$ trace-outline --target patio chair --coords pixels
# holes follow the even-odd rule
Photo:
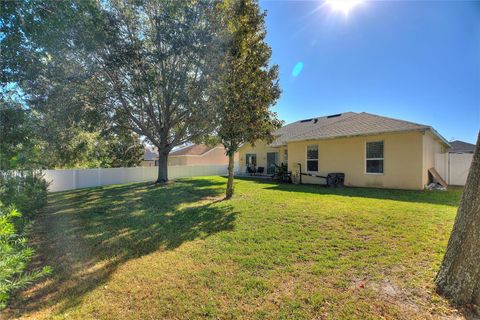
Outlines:
[[[255,168],[253,167],[247,166],[247,173],[250,175],[254,175],[255,173]]]
[[[262,175],[264,172],[264,167],[258,167],[256,173]]]

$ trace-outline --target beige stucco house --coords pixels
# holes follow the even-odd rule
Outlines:
[[[225,148],[221,145],[213,146],[209,146],[202,144],[195,144],[184,147],[172,152],[169,154],[168,165],[174,166],[179,165],[228,165],[228,158],[226,155]],[[238,155],[236,155],[236,160],[238,160]]]
[[[311,175],[302,175],[302,183],[324,184],[325,180],[316,176],[331,173],[340,172],[345,174],[345,185],[351,186],[407,189],[422,189],[433,179],[427,170],[434,167],[435,154],[448,152],[449,143],[430,126],[366,113],[349,112],[298,121],[284,126],[274,134],[276,138],[273,143],[268,144],[263,141],[257,141],[254,146],[245,143],[239,150],[240,172],[246,172],[248,167],[264,167],[267,174],[273,172],[276,164],[284,163],[292,173],[292,178],[297,184],[300,180],[300,173],[306,173]]]

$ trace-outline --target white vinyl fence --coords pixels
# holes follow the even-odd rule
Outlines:
[[[450,185],[454,185],[463,186],[465,185],[471,163],[473,159],[473,154],[469,153],[444,153],[442,154],[436,154],[435,159],[435,168],[445,181]]]
[[[158,174],[158,167],[132,167],[128,168],[107,168],[85,169],[72,169],[50,170],[44,170],[45,178],[50,183],[49,188],[50,192],[62,191],[90,187],[139,182],[155,181]],[[199,176],[220,175],[227,175],[227,165],[203,165],[201,166],[168,166],[169,179]]]

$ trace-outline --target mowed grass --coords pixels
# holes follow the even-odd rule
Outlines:
[[[41,319],[188,319],[205,318],[238,319],[419,319],[455,318],[460,314],[434,292],[433,281],[445,250],[462,190],[436,191],[409,191],[356,188],[330,189],[317,186],[276,184],[270,181],[236,179],[236,195],[229,201],[221,201],[227,179],[221,177],[183,179],[164,186],[143,183],[96,188],[50,194],[48,207],[33,227],[34,239],[39,251],[38,265],[46,264],[54,267],[54,276],[33,288],[19,294],[3,317]]]

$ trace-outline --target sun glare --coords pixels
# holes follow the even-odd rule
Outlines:
[[[348,15],[353,8],[359,5],[365,1],[363,0],[325,0],[325,4],[330,7],[332,11],[340,12],[344,14],[344,15]]]

